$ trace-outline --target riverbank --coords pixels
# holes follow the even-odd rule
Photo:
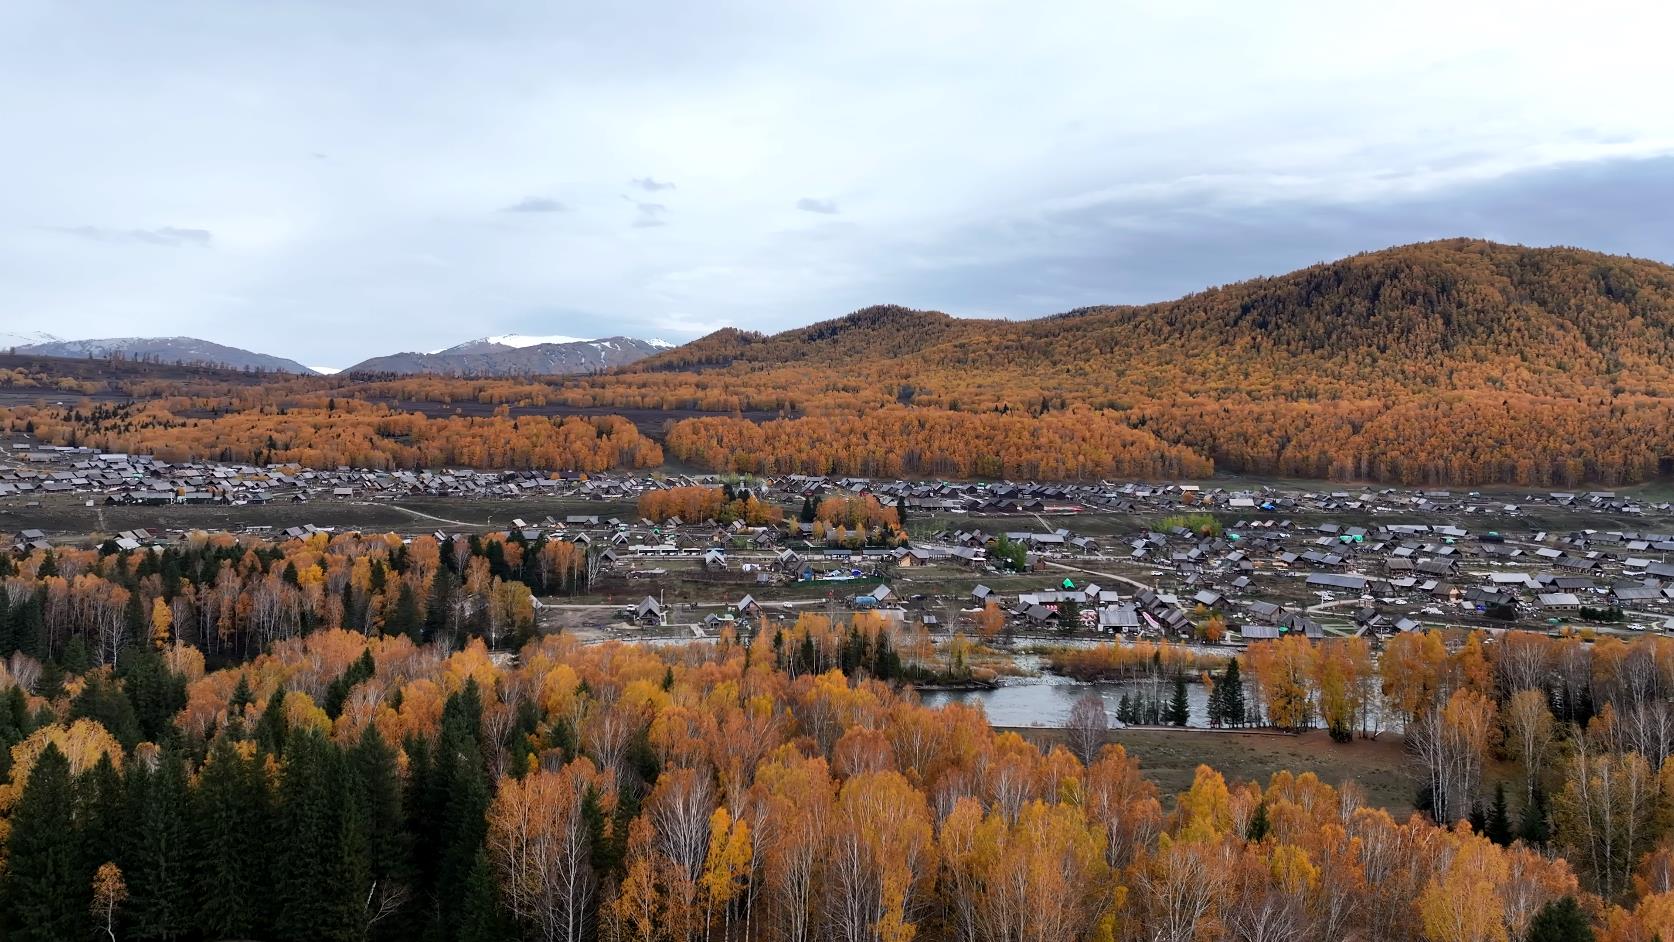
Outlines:
[[[1311,771],[1334,787],[1352,779],[1365,791],[1367,805],[1382,807],[1401,820],[1411,813],[1417,786],[1401,735],[1387,733],[1374,740],[1357,739],[1347,744],[1333,742],[1324,729],[1294,735],[1267,731],[1214,731],[1190,729],[1126,728],[1109,730],[1106,741],[1119,744],[1139,760],[1142,770],[1163,792],[1165,804],[1171,806],[1175,795],[1189,788],[1198,765],[1207,764],[1222,772],[1229,782],[1255,781],[1265,785],[1273,773],[1284,769],[1299,774]],[[1015,732],[1032,742],[1048,746],[1064,741],[1064,730],[1024,726],[995,728]]]

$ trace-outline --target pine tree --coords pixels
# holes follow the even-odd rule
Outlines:
[[[444,704],[441,733],[438,738],[430,786],[440,810],[435,843],[437,854],[434,889],[440,905],[438,923],[446,934],[453,937],[463,930],[467,918],[472,916],[467,884],[483,848],[487,833],[485,816],[491,796],[481,749],[481,698],[474,678]]]
[[[1472,803],[1467,820],[1473,832],[1480,835],[1485,835],[1487,830],[1487,814],[1479,798]]]
[[[91,897],[91,876],[83,873],[78,836],[75,828],[69,761],[55,744],[49,744],[37,759],[11,815],[11,830],[6,842],[6,870],[0,881],[0,909],[9,942],[50,942],[81,937],[88,927],[87,913]]]
[[[1234,657],[1229,660],[1217,685],[1217,690],[1224,690],[1222,708],[1224,721],[1229,725],[1236,727],[1244,725],[1247,714],[1247,709],[1238,658]]]
[[[444,636],[449,631],[453,605],[454,575],[444,567],[435,573],[425,611],[424,622],[424,635],[429,640],[434,641]],[[444,554],[445,558],[451,558],[451,554]]]
[[[0,781],[9,780],[12,766],[11,751],[12,747],[23,740],[32,730],[33,725],[28,709],[28,702],[20,687],[14,685],[0,693]]]
[[[126,660],[123,676],[123,686],[133,704],[134,713],[139,723],[140,733],[145,741],[163,742],[178,732],[172,718],[186,705],[187,698],[185,679],[170,670],[160,655],[148,646],[136,649]],[[133,881],[129,873],[130,888]]]
[[[103,754],[95,765],[81,774],[75,785],[82,872],[90,875],[106,862],[116,862],[124,859],[127,831],[131,826],[128,796],[123,778],[108,754]]]
[[[246,708],[254,702],[254,695],[250,686],[247,673],[241,672],[233,693],[229,701],[228,716],[242,716]]]
[[[318,730],[304,726],[293,731],[286,746],[277,805],[277,820],[284,838],[278,845],[271,884],[276,910],[273,926],[277,938],[299,942],[316,939],[350,942],[364,938],[365,927],[362,916],[363,876],[367,869],[363,818],[355,791],[347,787],[342,754]]]
[[[1500,782],[1495,785],[1493,800],[1487,814],[1485,833],[1492,841],[1503,846],[1509,846],[1515,837],[1509,815],[1504,784]]]
[[[1166,718],[1171,725],[1183,727],[1187,725],[1189,718],[1189,703],[1185,678],[1183,674],[1175,674],[1173,695]]]
[[[1259,842],[1265,838],[1271,827],[1266,802],[1264,801],[1258,804],[1246,828],[1246,840],[1253,842]]]
[[[1532,845],[1543,845],[1550,837],[1547,810],[1547,803],[1544,793],[1537,787],[1531,800],[1527,802],[1521,810],[1517,834],[1519,838]]]
[[[165,751],[151,772],[137,762],[127,771],[128,817],[124,830],[126,849],[119,863],[127,881],[129,896],[126,909],[134,938],[173,939],[185,934],[195,922],[196,907],[187,858],[192,849],[188,821],[188,795],[184,766],[179,756]]]
[[[289,738],[289,724],[285,709],[285,687],[281,684],[270,697],[255,729],[255,738],[259,749],[264,753],[277,756],[281,754]]]
[[[1525,942],[1593,942],[1594,934],[1590,920],[1573,895],[1564,897],[1547,903],[1531,920],[1525,936]]]
[[[419,614],[417,599],[410,586],[404,581],[400,586],[395,603],[385,621],[385,632],[392,635],[403,634],[408,636],[417,644],[423,644],[423,623]]]
[[[328,688],[321,706],[329,717],[335,720],[341,714],[345,701],[356,685],[375,676],[375,664],[369,647],[336,678]]]
[[[7,656],[15,649],[15,620],[9,600],[0,593],[0,659]],[[0,552],[0,573],[0,579],[4,579],[7,574],[2,570],[10,564],[10,557]]]
[[[368,724],[350,755],[350,763],[365,822],[369,884],[371,889],[373,912],[397,909],[413,878],[411,852],[396,754],[383,738],[375,725]],[[400,925],[398,913],[390,912],[385,918],[392,929]],[[386,937],[399,938],[401,933],[392,931]]]
[[[449,936],[457,942],[501,942],[508,937],[496,902],[493,879],[485,848],[478,847],[459,892],[459,897],[454,905],[457,911],[456,924]]]
[[[101,724],[129,752],[145,737],[131,699],[103,670],[88,674],[84,687],[71,703],[69,718],[72,722],[78,719],[91,719]]]
[[[271,820],[272,804],[266,777],[255,763],[242,755],[230,737],[222,736],[216,740],[203,766],[193,798],[194,850],[192,868],[199,901],[197,924],[212,938],[240,938],[252,936],[272,918],[264,903],[269,892],[267,862],[274,834]]]

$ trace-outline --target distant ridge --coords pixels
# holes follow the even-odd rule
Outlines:
[[[80,340],[54,340],[17,346],[17,353],[45,356],[80,358],[121,356],[130,359],[172,364],[201,364],[243,369],[257,369],[307,375],[315,372],[297,361],[189,337],[129,337]]]
[[[58,342],[61,338],[45,332],[37,331],[14,331],[0,330],[0,349],[6,350],[41,344]]]
[[[627,365],[671,348],[668,342],[617,336],[591,340],[504,335],[468,341],[433,353],[407,352],[372,358],[348,368],[344,372],[362,374],[433,374],[489,376],[536,375],[572,375]]]

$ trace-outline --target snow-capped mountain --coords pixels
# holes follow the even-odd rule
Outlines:
[[[52,340],[17,346],[17,353],[43,356],[79,358],[121,356],[128,359],[170,364],[200,364],[242,369],[249,368],[309,375],[313,370],[293,360],[223,345],[191,337],[129,337],[79,340]]]
[[[628,364],[676,346],[666,341],[638,339],[619,336],[590,340],[561,337],[533,337],[522,335],[498,335],[469,341],[432,353],[403,353],[373,358],[344,370],[353,373],[437,373],[463,375],[559,375],[589,372]]]
[[[61,338],[42,331],[18,331],[0,330],[0,350],[9,350],[14,347],[19,347],[58,342]]]

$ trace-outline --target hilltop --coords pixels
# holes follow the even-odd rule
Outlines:
[[[1674,387],[1674,268],[1659,263],[1567,248],[1531,248],[1460,239],[1396,247],[1152,304],[1090,307],[1036,320],[967,319],[885,305],[770,336],[728,329],[583,384],[589,406],[656,401],[669,408],[768,409],[807,416],[798,429],[747,430],[717,419],[672,440],[681,459],[748,467],[853,471],[900,466],[906,472],[979,473],[992,465],[976,458],[1002,441],[996,416],[1045,419],[1077,413],[1086,429],[1105,423],[1153,439],[1152,452],[1181,445],[1224,470],[1411,483],[1638,481],[1670,470],[1674,441],[1667,428]],[[1080,476],[1137,470],[1101,457],[1110,444],[1075,440],[1096,453],[1080,458],[1026,454],[1067,443],[1037,436],[1019,442],[1021,464],[1001,458],[1005,469]],[[970,454],[948,462],[926,459],[923,445],[946,434],[954,440],[931,447]],[[823,452],[789,444],[834,433]],[[1164,470],[1196,466],[1167,461]]]
[[[1651,393],[1665,388],[1674,371],[1674,268],[1658,263],[1573,249],[1535,249],[1470,240],[1447,240],[1371,252],[1277,276],[1210,289],[1174,301],[1132,306],[1097,306],[1032,320],[970,319],[881,305],[771,336],[727,329],[643,361],[627,372],[667,372],[694,365],[724,365],[739,378],[797,363],[815,370],[891,374],[896,366],[955,372],[918,383],[918,393],[991,385],[997,373],[1029,386],[1073,386],[1042,391],[1098,402],[1101,389],[1154,385],[1159,374],[1172,392],[1222,391],[1230,377],[1255,399],[1270,391],[1248,383],[1308,372],[1308,384],[1328,380],[1341,389],[1358,389],[1373,378],[1416,389],[1502,388],[1535,393],[1626,387]]]
[[[371,358],[344,371],[356,374],[405,374],[428,373],[465,376],[555,376],[598,371],[629,364],[667,349],[667,342],[617,336],[592,340],[577,340],[566,338],[528,338],[510,335],[473,340],[433,353],[409,352]]]

